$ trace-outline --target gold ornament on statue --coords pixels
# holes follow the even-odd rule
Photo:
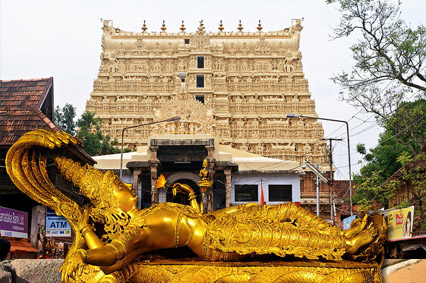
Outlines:
[[[63,282],[184,282],[243,282],[248,281],[261,282],[266,278],[272,282],[381,282],[380,268],[383,257],[382,243],[386,240],[386,225],[381,215],[365,216],[355,221],[351,229],[343,231],[293,203],[265,206],[254,204],[241,205],[203,214],[191,187],[184,184],[173,184],[173,193],[181,192],[189,195],[190,206],[173,203],[161,203],[142,210],[137,208],[137,199],[131,188],[110,171],[105,173],[70,158],[56,155],[72,156],[67,149],[70,144],[77,146],[80,141],[65,133],[37,130],[23,135],[10,149],[6,158],[6,166],[8,174],[19,189],[38,202],[53,209],[69,220],[75,239],[61,269]],[[137,261],[141,256],[161,250],[187,247],[200,258],[209,261],[238,261],[232,264],[224,262],[211,263],[194,260],[180,263],[168,261],[159,264],[149,261]],[[87,205],[78,205],[63,188],[56,187],[53,182],[59,175],[79,189],[79,193],[87,199]],[[201,182],[210,180],[206,160],[200,173]],[[280,263],[272,262],[262,255],[274,255],[282,259]],[[285,263],[288,256],[304,259],[297,263]],[[164,187],[167,181],[161,176],[156,186]],[[252,258],[257,260],[251,264],[246,261]],[[317,262],[321,259],[330,262]]]

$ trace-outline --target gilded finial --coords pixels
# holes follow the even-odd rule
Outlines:
[[[261,20],[259,20],[258,27],[257,28],[259,32],[263,29],[262,25],[261,24]]]
[[[220,24],[218,28],[221,33],[224,29],[222,22],[222,20],[220,20]]]
[[[161,28],[162,32],[165,32],[167,29],[165,24],[165,20],[163,20],[163,23]]]
[[[241,21],[240,19],[239,21],[239,25],[237,29],[240,31],[238,32],[242,32],[243,28]]]
[[[144,31],[142,32],[146,32],[147,28],[145,19],[143,25],[141,29]]]
[[[183,33],[186,29],[184,23],[183,19],[182,21],[182,23],[180,29]]]

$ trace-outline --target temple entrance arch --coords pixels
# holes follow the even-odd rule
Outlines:
[[[187,179],[193,181],[196,185],[201,179],[202,178],[198,175],[194,173],[190,172],[184,172],[180,171],[182,172],[176,172],[172,174],[166,179],[167,183],[168,184],[172,184],[181,179]]]
[[[185,172],[179,171],[181,172],[176,172],[172,174],[166,178],[166,183],[171,186],[176,183],[186,184],[192,188],[197,197],[197,202],[201,202],[201,193],[200,188],[198,185],[198,181],[200,181],[201,177],[195,173],[189,172]],[[178,193],[174,198],[172,192],[172,187],[167,187],[166,190],[161,189],[159,192],[159,202],[172,202],[185,204],[189,205],[188,196],[187,194]]]
[[[181,193],[177,193],[177,195],[173,197],[172,189],[170,186],[167,190],[166,199],[167,202],[171,202],[189,205],[189,203],[188,194]],[[173,184],[177,183],[184,184],[190,186],[193,190],[196,196],[196,200],[200,203],[201,199],[201,192],[199,186],[194,181],[187,179],[180,179],[173,183]]]

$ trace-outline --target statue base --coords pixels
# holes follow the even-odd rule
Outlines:
[[[158,261],[142,262],[133,264],[125,272],[128,278],[127,282],[151,282],[197,282],[268,282],[324,282],[328,283],[341,282],[353,283],[376,282],[382,282],[381,270],[379,264],[375,263],[361,263],[349,261],[331,262],[296,261],[286,262],[281,261],[265,262],[221,262],[187,261],[159,260]]]

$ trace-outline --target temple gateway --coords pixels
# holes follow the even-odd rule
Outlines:
[[[134,150],[123,155],[123,180],[133,184],[143,206],[166,201],[185,202],[186,198],[178,195],[174,198],[169,190],[157,191],[154,180],[162,173],[169,183],[179,182],[189,185],[200,193],[198,172],[201,168],[203,160],[207,158],[209,175],[215,185],[205,193],[206,209],[210,211],[240,203],[261,201],[262,195],[267,204],[294,201],[312,210],[315,206],[314,174],[301,168],[300,164],[307,160],[327,168],[326,160],[327,150],[322,125],[316,119],[289,119],[286,115],[292,113],[316,116],[315,103],[310,94],[307,81],[304,77],[299,48],[301,21],[296,19],[291,26],[278,31],[264,32],[260,22],[256,32],[244,32],[240,21],[237,32],[225,32],[221,22],[216,32],[206,32],[202,20],[195,33],[187,33],[183,21],[179,33],[168,33],[164,21],[160,32],[148,32],[145,22],[141,32],[127,32],[113,26],[112,21],[104,20],[103,26],[101,62],[98,75],[85,110],[93,112],[103,121],[102,131],[121,142],[122,129],[128,127],[165,119],[177,115],[181,117],[181,121],[138,127],[124,131],[124,147]],[[120,154],[96,157],[99,169],[112,169],[118,171],[120,167]],[[334,201],[329,186],[321,186],[321,212],[329,215]]]

